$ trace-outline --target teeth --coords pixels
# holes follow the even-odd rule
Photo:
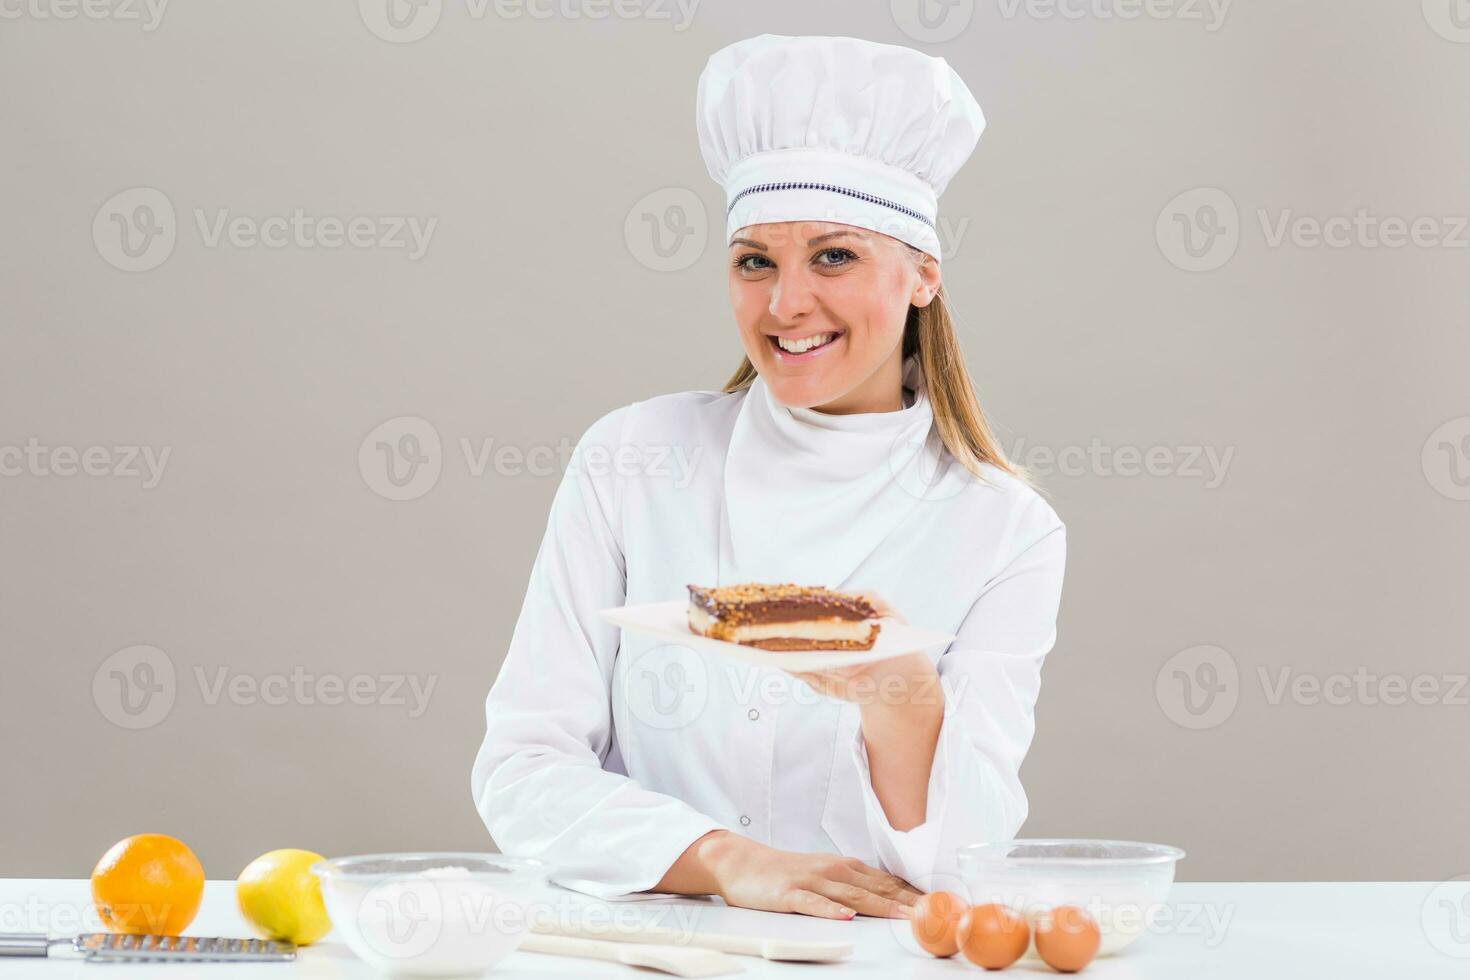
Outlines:
[[[824,345],[829,342],[836,336],[832,333],[825,333],[798,340],[791,340],[784,338],[777,338],[778,345],[781,349],[790,353],[799,354]]]

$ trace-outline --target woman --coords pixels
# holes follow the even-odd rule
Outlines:
[[[610,412],[587,429],[555,498],[509,653],[487,700],[487,731],[471,780],[479,813],[504,852],[547,860],[560,884],[610,899],[642,891],[718,895],[733,905],[835,918],[906,915],[919,891],[952,875],[958,846],[1014,836],[1028,809],[1017,771],[1031,739],[1041,663],[1054,641],[1065,551],[1063,524],[1006,461],[977,404],[942,291],[936,199],[974,147],[985,121],[966,86],[941,58],[858,39],[761,35],[715,53],[700,79],[696,120],[707,167],[728,194],[729,295],[746,358],[722,392],[692,391],[652,398]],[[818,676],[757,669],[614,628],[596,614],[606,607],[683,598],[689,583],[795,582],[870,593],[884,610],[957,636],[951,646]]]

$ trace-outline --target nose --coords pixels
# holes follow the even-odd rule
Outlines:
[[[769,311],[772,318],[781,323],[793,323],[810,314],[816,306],[815,293],[805,275],[800,271],[792,273],[782,273],[771,292]]]

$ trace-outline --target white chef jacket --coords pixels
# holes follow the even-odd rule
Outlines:
[[[970,843],[1014,838],[1029,807],[1017,773],[1032,738],[1042,662],[1054,644],[1065,554],[1065,528],[1049,505],[1025,483],[991,467],[977,480],[942,450],[916,362],[909,360],[903,377],[918,388],[916,403],[899,411],[838,416],[780,406],[759,378],[743,392],[692,391],[655,397],[610,411],[584,432],[556,494],[506,659],[486,701],[487,732],[473,767],[472,790],[480,814],[502,852],[548,861],[559,884],[607,899],[652,889],[689,844],[713,829],[727,829],[783,850],[851,855],[926,888],[956,887],[955,849]],[[921,825],[902,831],[891,826],[872,788],[858,705],[824,698],[784,671],[753,667],[612,626],[596,614],[602,608],[688,597],[686,586],[751,580],[796,582],[877,591],[915,625],[956,634],[949,647],[932,651],[945,708]]]

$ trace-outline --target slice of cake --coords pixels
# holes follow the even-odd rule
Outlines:
[[[865,598],[816,586],[804,586],[788,583],[776,584],[748,583],[710,588],[689,585],[688,625],[692,631],[712,638],[770,650],[871,650],[880,630],[875,609]]]

